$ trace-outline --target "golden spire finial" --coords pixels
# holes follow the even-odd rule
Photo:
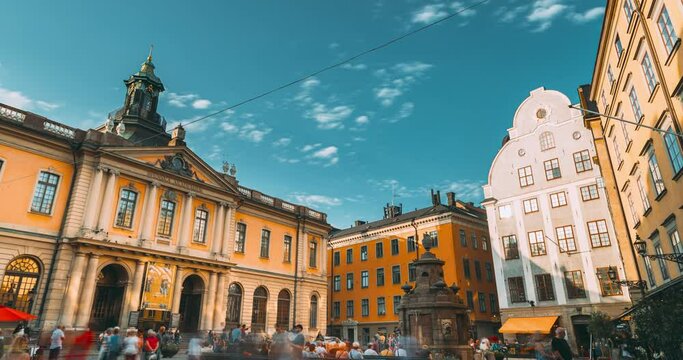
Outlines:
[[[150,48],[149,53],[147,60],[147,62],[151,62],[152,61],[152,57],[154,45],[152,44],[150,44]]]

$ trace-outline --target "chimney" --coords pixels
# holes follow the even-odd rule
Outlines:
[[[181,124],[177,126],[177,127],[173,129],[171,136],[171,139],[169,143],[169,146],[185,146],[186,144],[184,140],[185,138],[185,131]]]
[[[440,191],[436,191],[436,194],[432,188],[431,192],[432,200],[432,205],[435,206],[436,206],[441,204]]]
[[[455,193],[453,192],[447,192],[446,195],[447,195],[448,205],[451,206],[455,206],[456,201],[455,197]]]
[[[368,222],[361,220],[355,220],[354,225],[354,227],[357,227],[365,224]]]

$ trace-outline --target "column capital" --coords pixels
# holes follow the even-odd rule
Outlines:
[[[79,252],[78,250],[75,254],[76,257],[85,257],[87,254],[84,252],[79,250]]]
[[[96,165],[95,168],[96,171],[103,171],[103,172],[107,170],[108,169],[101,165]]]
[[[219,205],[222,207],[229,207],[229,203],[225,202],[226,201],[223,201],[219,202]]]
[[[187,197],[191,198],[196,197],[197,193],[196,195],[196,192],[194,192],[190,191],[186,193]]]
[[[108,172],[111,174],[116,176],[120,175],[120,171],[115,169],[110,168],[109,167]]]
[[[97,259],[101,256],[99,254],[91,253],[89,253],[91,259]]]
[[[158,187],[160,186],[160,182],[156,181],[152,181],[151,183],[150,181],[150,185],[153,187]]]

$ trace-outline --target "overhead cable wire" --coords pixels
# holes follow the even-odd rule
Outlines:
[[[601,113],[593,110],[585,109],[575,105],[569,105],[569,107],[578,110],[592,114],[601,116],[618,121],[634,125],[637,127],[642,127],[646,128],[662,133],[666,134],[670,134],[678,137],[683,138],[683,134],[674,131],[670,131],[651,126],[637,122],[632,121],[617,117]]]

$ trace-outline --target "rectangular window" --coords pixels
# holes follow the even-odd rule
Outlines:
[[[559,246],[560,252],[574,252],[577,250],[576,247],[575,240],[573,232],[573,226],[564,226],[556,228],[557,239]]]
[[[564,273],[565,277],[565,282],[567,290],[567,297],[570,299],[585,298],[586,294],[582,277],[582,274],[580,270],[574,271],[568,271]]]
[[[408,266],[409,274],[409,281],[412,282],[416,281],[416,276],[417,278],[416,271],[416,267],[413,263],[409,263]]]
[[[49,172],[41,171],[37,183],[31,205],[31,211],[44,214],[51,214],[52,209],[56,194],[60,176]]]
[[[283,262],[291,262],[291,251],[292,237],[288,235],[284,235],[283,246]]]
[[[489,294],[489,298],[491,313],[495,313],[498,311],[497,306],[497,299],[495,294]]]
[[[629,94],[629,98],[635,118],[636,122],[640,122],[640,120],[643,115],[638,99],[636,91],[634,87],[631,87]]]
[[[646,51],[641,62],[641,66],[643,71],[646,82],[651,93],[653,92],[657,84],[657,79],[653,69],[649,55]]]
[[[535,280],[537,295],[537,299],[540,301],[550,301],[555,300],[554,292],[552,283],[552,279],[550,274],[538,274],[534,276]]]
[[[617,53],[618,58],[620,57],[623,51],[623,47],[619,37],[619,35],[617,35],[615,39],[615,49]]]
[[[361,315],[365,317],[369,316],[369,300],[367,299],[362,299],[361,302],[361,309],[362,313]]]
[[[384,268],[378,268],[376,271],[376,280],[377,286],[384,286],[385,282],[385,279]]]
[[[335,275],[333,281],[333,291],[338,292],[341,290],[341,276],[339,275]]]
[[[467,305],[469,309],[474,310],[474,303],[473,292],[471,291],[467,291],[466,293],[467,301]]]
[[[472,246],[474,249],[478,249],[478,242],[477,237],[475,231],[471,232],[471,240]]]
[[[635,204],[633,200],[632,194],[629,192],[627,196],[627,199],[630,211],[633,221],[634,226],[640,222],[639,216],[635,208]]]
[[[617,166],[618,168],[623,161],[622,154],[622,153],[620,150],[619,144],[617,139],[616,135],[612,137],[612,140],[614,152],[616,156],[617,163],[618,165]]]
[[[367,261],[368,259],[368,248],[366,245],[362,245],[360,249],[360,257],[361,261]]]
[[[652,287],[656,286],[656,282],[654,276],[652,265],[650,260],[647,256],[643,258],[644,262],[646,271],[650,285],[650,287]]]
[[[603,296],[613,296],[622,294],[621,287],[618,283],[614,282],[610,279],[608,274],[609,268],[607,267],[602,267],[596,269],[597,276],[600,284],[601,292]],[[614,280],[619,281],[619,275],[617,271],[616,275],[617,279]]]
[[[593,184],[581,187],[580,188],[581,195],[583,202],[587,201],[594,200],[599,198],[599,194],[597,185],[596,184]]]
[[[650,147],[648,151],[648,165],[651,177],[653,181],[655,189],[656,195],[659,196],[665,189],[664,183],[657,160],[655,154],[654,150]]]
[[[398,255],[399,253],[399,244],[398,239],[392,239],[391,242],[391,254],[394,255]]]
[[[459,235],[461,246],[466,247],[467,247],[467,239],[465,230],[461,229],[460,231],[459,229]]]
[[[626,16],[627,22],[631,23],[630,22],[634,11],[634,6],[632,2],[632,0],[624,0],[623,7]]]
[[[523,205],[525,214],[527,214],[539,211],[537,199],[535,198],[531,198],[533,199],[528,199],[523,201]]]
[[[201,209],[196,209],[195,214],[195,219],[193,233],[193,242],[200,243],[206,243],[206,237],[208,222],[208,218],[209,214],[208,211]]]
[[[643,211],[645,212],[649,210],[651,206],[649,201],[645,187],[641,176],[638,176],[637,181],[636,181],[639,193],[643,207]]]
[[[489,282],[493,282],[494,280],[492,263],[486,262],[485,265],[486,276],[486,280]]]
[[[607,100],[605,93],[605,92],[604,88],[601,92],[601,100],[603,104],[604,109],[605,107],[605,112],[607,112],[608,103]]]
[[[559,160],[556,158],[550,160],[544,161],[544,166],[546,178],[548,180],[552,180],[556,179],[561,178],[561,173],[559,165]]]
[[[668,229],[668,235],[670,239],[672,245],[673,253],[678,254],[679,254],[683,253],[683,245],[681,241],[680,235],[676,227],[671,227],[673,228]],[[679,271],[683,272],[683,263],[678,263],[678,265]]]
[[[583,150],[573,154],[576,171],[578,173],[587,171],[592,170],[592,163],[589,152],[588,150]]]
[[[246,235],[247,225],[243,223],[238,223],[237,222],[236,227],[235,251],[235,252],[240,253],[244,253],[245,251],[245,247]]]
[[[474,261],[475,277],[478,279],[476,280],[480,280],[482,279],[482,275],[480,261],[476,260]]]
[[[350,248],[346,250],[346,263],[349,264],[353,263],[353,249]]]
[[[348,290],[352,290],[354,286],[354,279],[353,273],[347,273],[346,276],[346,289]]]
[[[439,243],[438,231],[431,231],[427,233],[430,237],[432,242],[432,246],[433,248],[438,247]]]
[[[587,223],[588,228],[592,246],[594,248],[599,247],[610,246],[610,241],[606,221],[604,220],[598,220],[596,221],[592,221]]]
[[[407,252],[415,252],[417,247],[416,244],[415,237],[413,236],[409,236],[407,239]]]
[[[674,46],[678,40],[676,33],[668,12],[666,6],[663,6],[661,13],[658,19],[658,25],[661,37],[668,53],[672,52]]]
[[[664,139],[667,150],[674,174],[678,174],[683,168],[683,153],[681,149],[681,140],[676,137],[675,133],[675,129],[671,126],[669,126],[664,135]]]
[[[512,216],[512,210],[511,205],[507,204],[509,205],[503,205],[498,207],[499,215],[500,219],[504,219],[511,218]]]
[[[612,86],[615,80],[611,66],[612,65],[608,65],[607,76],[608,74],[608,79],[610,87]]]
[[[516,235],[511,235],[507,236],[502,237],[504,247],[505,255],[505,259],[508,260],[515,259],[519,259],[519,255],[518,246]]]
[[[479,310],[479,311],[483,313],[486,312],[486,297],[484,293],[483,292],[479,292],[478,294]]]
[[[377,300],[377,314],[380,315],[385,315],[386,313],[386,308],[385,297],[378,297]]]
[[[395,284],[400,284],[401,282],[401,276],[400,265],[394,265],[396,266],[392,266],[392,283]]]
[[[260,257],[263,258],[268,258],[269,256],[269,250],[270,236],[271,232],[270,231],[266,229],[262,229],[262,234],[260,244]]]
[[[347,300],[346,305],[346,317],[349,318],[353,318],[354,316],[354,301],[352,300]]]
[[[670,275],[667,267],[666,260],[659,258],[657,260],[662,278],[663,280],[667,280],[670,279]],[[663,250],[661,246],[661,244],[656,244],[654,247],[657,255],[663,255]]]
[[[463,259],[463,263],[464,275],[467,279],[471,278],[471,273],[469,259]]]
[[[488,242],[486,237],[482,237],[482,250],[487,251],[488,249]]]
[[[340,264],[340,253],[339,251],[335,251],[333,254],[333,265],[335,266],[339,266]]]
[[[533,185],[534,183],[533,175],[531,166],[528,166],[518,169],[518,173],[519,181],[521,187],[525,187]]]
[[[361,288],[368,288],[369,286],[369,275],[368,271],[361,271]]]
[[[376,246],[376,258],[382,258],[383,256],[383,243],[381,242],[379,242],[375,244]]]
[[[332,313],[332,317],[338,319],[340,318],[341,309],[341,304],[339,301],[335,301],[334,303],[333,301]]]
[[[526,297],[525,293],[523,277],[511,277],[507,279],[510,293],[510,298],[512,303],[517,303],[526,302]]]
[[[122,189],[115,223],[119,227],[132,228],[134,213],[138,194],[132,190]]]
[[[625,144],[627,144],[627,148],[630,141],[631,141],[627,126],[627,123],[621,121],[620,126],[622,130],[622,134],[624,138]],[[619,117],[623,119],[624,117],[624,115],[622,111],[619,116]]]
[[[396,295],[392,297],[393,301],[393,312],[394,314],[398,314],[399,312],[398,306],[399,306],[401,298],[401,296]]]
[[[551,193],[550,196],[551,204],[552,208],[555,208],[567,205],[566,194],[565,192],[558,192],[556,193]]]
[[[172,233],[173,225],[176,203],[171,201],[166,200],[162,200],[160,210],[158,223],[157,228],[157,234],[166,237],[170,237]]]
[[[533,231],[528,233],[528,238],[530,247],[530,251],[532,256],[537,256],[546,255],[546,251],[545,242],[543,231],[539,230],[540,231]]]

